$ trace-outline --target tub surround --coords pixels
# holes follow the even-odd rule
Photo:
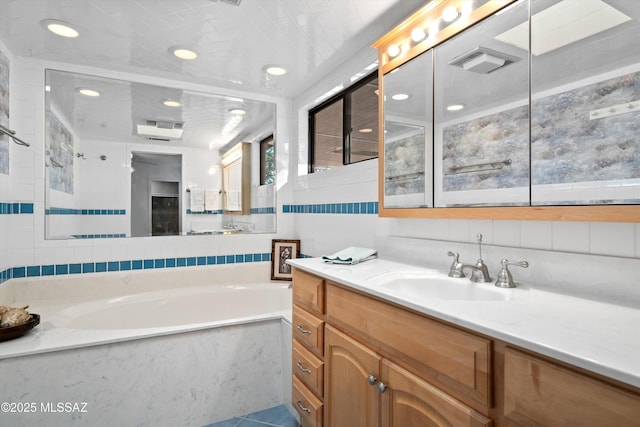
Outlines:
[[[186,268],[167,271],[134,271],[118,274],[104,273],[91,275],[71,276],[63,278],[30,278],[11,281],[0,287],[0,300],[5,304],[16,306],[30,305],[29,311],[41,315],[41,324],[22,337],[2,343],[0,347],[0,359],[68,349],[207,329],[216,327],[285,319],[289,321],[291,314],[288,282],[269,281],[270,263],[253,263],[249,265],[234,265]],[[167,311],[167,317],[179,318],[183,310],[192,321],[177,321],[174,325],[166,318],[160,319],[163,323],[156,325],[142,313],[139,317],[143,327],[123,328],[123,319],[114,319],[112,328],[107,320],[109,316],[118,317],[119,305],[132,316],[136,311],[130,304],[135,303],[142,308],[144,301],[155,301],[156,305],[169,305],[177,297],[190,306]],[[246,310],[232,310],[237,304],[230,304],[231,309],[220,307],[228,316],[218,316],[215,307],[216,297],[222,293],[237,291],[249,296],[253,290],[261,292],[268,290],[276,292],[275,297],[265,298],[249,303]],[[92,312],[99,315],[102,310],[103,319],[89,322]],[[206,315],[206,305],[211,309],[211,316]],[[194,310],[194,303],[199,307]]]
[[[120,425],[166,425],[199,427],[281,404],[285,401],[281,383],[283,351],[280,332],[281,320],[273,320],[264,322],[209,329],[81,348],[5,359],[1,364],[3,386],[17,402],[42,402],[86,402],[86,413],[16,413],[2,414],[2,424],[16,426],[46,425],[51,426]]]
[[[2,386],[15,402],[35,402],[39,410],[34,413],[3,413],[3,421],[15,426],[47,425],[54,426],[113,424],[120,425],[181,425],[198,427],[283,404],[291,393],[290,377],[291,373],[291,293],[288,282],[270,280],[270,262],[163,270],[132,271],[60,277],[14,279],[0,287],[0,300],[16,305],[29,304],[30,310],[43,316],[41,324],[22,337],[0,344]],[[53,413],[41,410],[41,402],[76,402],[86,411]],[[163,323],[150,323],[154,311]],[[127,318],[141,326],[129,329]],[[137,314],[148,304],[153,304],[148,312]],[[175,318],[175,324],[166,323]]]
[[[538,353],[640,388],[640,369],[636,356],[640,351],[640,342],[636,330],[640,322],[640,309],[558,293],[531,284],[521,285],[514,289],[497,289],[492,284],[472,284],[467,278],[451,279],[447,277],[448,260],[443,257],[443,268],[436,269],[382,259],[377,259],[353,266],[340,266],[323,263],[319,258],[289,260],[290,264],[300,269],[417,311]],[[444,280],[466,281],[469,286],[488,287],[506,297],[503,301],[438,299],[418,292],[410,294],[399,292],[390,287],[382,287],[372,284],[371,280],[382,275],[409,271],[436,275]]]

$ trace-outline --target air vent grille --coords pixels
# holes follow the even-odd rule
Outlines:
[[[481,46],[479,46],[451,60],[448,64],[462,68],[465,70],[485,74],[492,72],[498,69],[520,60],[520,58],[492,49]]]

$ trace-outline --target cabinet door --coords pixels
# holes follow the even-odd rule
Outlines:
[[[381,427],[432,426],[492,426],[492,421],[430,384],[388,360],[383,359],[381,370],[381,377],[387,387],[382,395],[381,406]]]
[[[379,378],[380,357],[376,353],[328,325],[325,332],[325,358],[326,362],[325,377],[325,427],[379,427],[379,409],[380,395],[376,386],[370,384],[369,375]]]
[[[432,142],[433,112],[432,51],[428,51],[384,76],[384,140],[382,185],[384,190],[383,197],[384,208],[433,207],[432,182],[433,146]]]
[[[514,46],[508,42],[505,29],[513,28],[528,20],[529,5],[527,1],[521,1],[437,46],[434,50],[434,160],[435,207],[471,206],[528,206],[529,202],[529,60],[528,44]],[[517,28],[519,37],[528,40],[528,27],[524,25]]]
[[[508,348],[505,352],[505,404],[504,413],[508,426],[640,426],[640,396],[562,367],[542,359]]]

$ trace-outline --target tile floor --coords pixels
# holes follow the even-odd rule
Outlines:
[[[242,416],[230,419],[205,426],[203,427],[298,427],[299,425],[295,418],[290,414],[287,408],[283,405]]]

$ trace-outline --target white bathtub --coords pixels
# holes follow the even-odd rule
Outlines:
[[[204,425],[288,402],[291,359],[291,290],[286,282],[269,281],[269,263],[248,263],[240,265],[183,268],[167,271],[105,273],[60,279],[37,279],[9,282],[10,286],[0,286],[0,301],[30,306],[30,311],[41,315],[41,324],[24,336],[0,345],[0,366],[5,400],[28,402],[87,402],[88,414],[61,413],[3,414],[2,418],[14,425],[80,425],[109,423],[120,425]]]
[[[141,293],[80,303],[50,314],[50,319],[55,326],[64,328],[97,330],[112,329],[142,329],[157,328],[159,332],[168,328],[172,330],[184,326],[189,328],[221,326],[282,316],[288,317],[291,310],[291,291],[286,284],[269,282],[238,285],[214,285]]]
[[[184,268],[172,270],[90,274],[63,277],[26,279],[10,282],[10,286],[0,286],[0,302],[15,306],[29,306],[29,311],[41,315],[41,324],[21,338],[0,344],[0,358],[31,354],[189,331],[276,319],[283,319],[291,323],[291,290],[288,283],[264,280],[269,277],[268,263],[249,263],[234,265]]]

